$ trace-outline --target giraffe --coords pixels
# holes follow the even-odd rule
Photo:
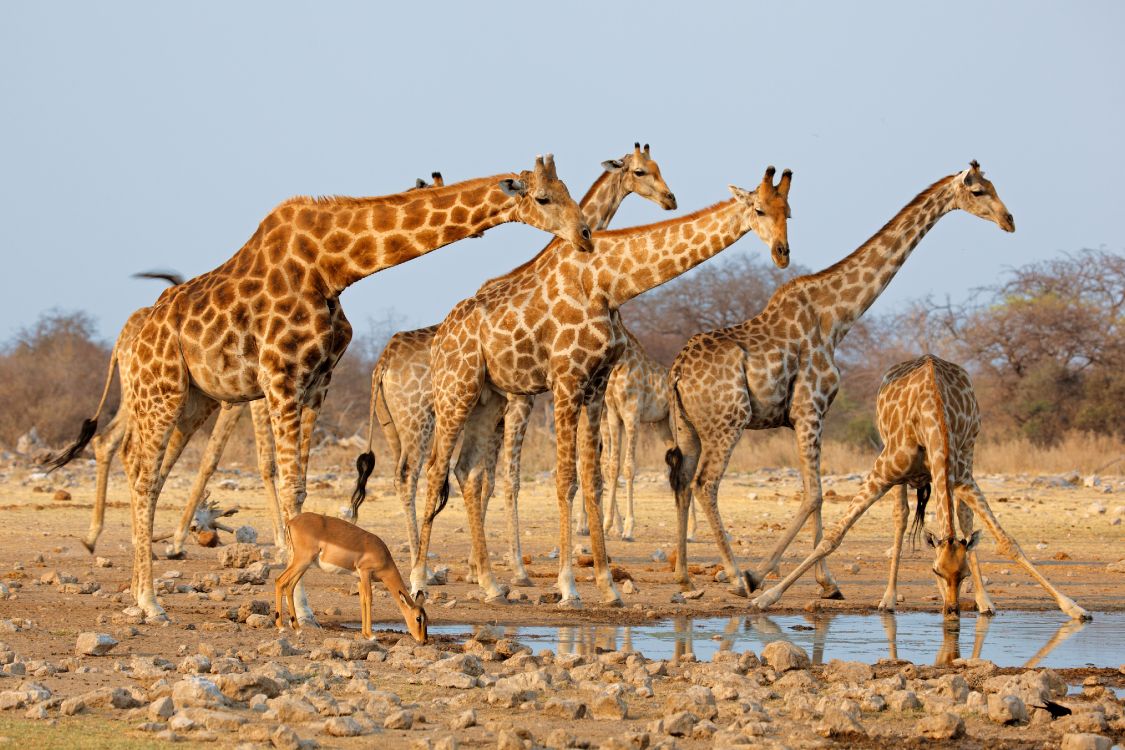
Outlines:
[[[311,399],[334,365],[342,314],[338,295],[352,284],[372,274],[497,225],[516,219],[566,238],[583,253],[594,250],[589,229],[563,183],[557,177],[553,157],[537,158],[534,170],[472,180],[442,187],[371,198],[293,198],[273,209],[242,249],[217,269],[165,291],[149,313],[135,337],[115,351],[131,423],[123,454],[132,489],[134,561],[132,592],[149,620],[167,620],[153,590],[150,542],[156,501],[160,490],[158,475],[173,429],[188,438],[220,403],[266,399],[274,441],[281,505],[287,520],[299,512],[305,496],[305,468],[299,455],[302,443],[310,439],[316,416]],[[92,436],[111,381],[109,376],[95,417],[84,422],[78,441],[50,463],[54,469],[76,456]],[[299,619],[311,625],[316,622],[301,590]]]
[[[1015,230],[1013,218],[974,160],[967,170],[941,179],[922,192],[861,247],[825,271],[793,279],[779,288],[759,315],[741,324],[697,335],[688,341],[674,360],[669,381],[672,391],[676,447],[667,454],[671,483],[677,498],[678,523],[676,577],[684,585],[691,586],[687,568],[685,520],[692,494],[698,492],[734,594],[747,597],[778,564],[779,559],[806,520],[812,516],[816,543],[821,539],[820,447],[823,419],[836,394],[839,380],[834,351],[851,327],[883,291],[926,233],[947,213],[958,208],[995,223],[1008,233]],[[792,523],[757,573],[741,574],[724,531],[717,504],[719,484],[736,443],[745,429],[766,429],[785,426],[795,431],[805,496]],[[815,573],[824,598],[843,598],[823,559]]]
[[[430,374],[430,348],[438,327],[433,326],[396,333],[388,342],[373,369],[367,452],[356,462],[361,471],[353,498],[357,511],[364,498],[366,478],[362,468],[375,466],[372,448],[375,420],[379,421],[391,452],[395,488],[404,511],[413,564],[418,545],[415,499],[423,458],[428,455],[434,427],[434,411]],[[603,171],[579,203],[586,221],[594,231],[605,229],[627,196],[633,192],[671,211],[677,207],[675,196],[667,186],[658,163],[652,158],[649,144],[635,142],[633,151],[620,158],[602,162]],[[512,396],[504,418],[504,451],[502,487],[507,513],[507,533],[514,585],[528,586],[532,583],[523,563],[519,535],[517,503],[520,449],[533,402],[530,397]],[[488,500],[493,484],[490,476],[484,502]]]
[[[606,388],[604,414],[601,427],[602,455],[602,472],[609,495],[608,507],[604,519],[604,531],[608,535],[614,528],[622,540],[632,542],[635,522],[633,491],[636,459],[637,429],[642,422],[656,425],[667,450],[675,446],[671,429],[667,383],[668,369],[651,358],[633,334],[626,329],[627,339],[625,347],[609,376]],[[626,487],[625,513],[623,520],[617,506],[617,485],[623,463]],[[588,535],[589,531],[584,506],[580,503],[577,514],[577,535]],[[696,525],[695,505],[693,503],[688,532],[689,541],[694,537]]]
[[[943,598],[943,613],[948,619],[960,616],[959,591],[971,569],[979,614],[992,616],[996,610],[985,589],[975,550],[981,531],[972,531],[974,512],[996,540],[1000,552],[1024,568],[1053,597],[1062,611],[1075,620],[1090,620],[1088,612],[1053,587],[1026,557],[1015,540],[1001,527],[973,476],[974,447],[981,427],[979,409],[970,378],[964,368],[930,354],[892,366],[884,376],[877,396],[877,423],[884,447],[841,520],[827,532],[811,554],[777,585],[761,593],[753,602],[760,610],[769,607],[809,568],[838,548],[849,528],[894,485],[900,486],[900,497],[895,509],[895,540],[887,589],[879,606],[886,611],[895,609],[898,566],[906,525],[906,485],[932,489],[939,504],[937,515],[942,536],[923,529],[929,491],[920,492],[913,524],[915,534],[923,530],[927,545],[934,549],[933,571]],[[954,525],[954,505],[962,539],[956,537]]]
[[[259,472],[267,494],[267,505],[274,533],[274,544],[281,549],[285,546],[284,529],[275,483],[276,471],[269,417],[263,400],[247,403],[223,404],[203,452],[202,459],[166,556],[170,559],[182,559],[185,555],[184,547],[192,520],[199,505],[207,497],[206,488],[242,415],[249,410],[252,418]],[[128,409],[120,408],[104,432],[91,438],[96,460],[95,500],[89,529],[82,543],[92,554],[103,528],[108,486],[109,471],[128,430]],[[186,445],[182,435],[174,432],[161,468],[159,481],[163,484]],[[135,335],[151,308],[147,307],[134,312],[129,318],[118,337],[118,343]],[[334,340],[341,346],[334,361],[338,361],[351,337],[351,330],[347,320],[341,317],[339,330],[335,331]],[[165,280],[173,287],[184,281],[178,274],[158,272],[135,273],[134,277]],[[312,399],[317,413],[326,395],[331,373],[320,384],[319,391]],[[411,190],[444,185],[440,172],[432,172],[433,186],[419,177]],[[302,445],[302,463],[307,465],[310,443],[306,440]]]
[[[753,192],[730,186],[734,198],[689,215],[657,224],[596,234],[594,253],[579,254],[565,242],[554,243],[554,249],[458,304],[440,325],[431,349],[431,374],[436,414],[434,442],[427,467],[427,493],[418,557],[411,575],[412,590],[419,591],[426,585],[424,567],[433,521],[448,497],[448,469],[457,437],[464,435],[457,466],[469,515],[478,582],[489,600],[502,600],[506,593],[492,575],[483,530],[482,488],[494,453],[496,427],[508,404],[506,394],[527,395],[550,390],[553,396],[556,437],[556,489],[560,527],[558,584],[562,607],[581,607],[571,563],[571,505],[576,488],[576,449],[590,525],[596,580],[604,603],[622,603],[610,576],[601,522],[598,432],[606,378],[625,342],[617,309],[630,299],[694,267],[753,230],[765,241],[779,267],[788,265],[787,222],[791,173],[787,169],[776,188],[772,166]]]

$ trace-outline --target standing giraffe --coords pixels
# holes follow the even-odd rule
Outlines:
[[[604,517],[604,528],[606,535],[615,529],[622,540],[632,541],[635,523],[634,506],[634,482],[636,462],[637,431],[641,423],[657,425],[666,450],[675,446],[671,428],[667,381],[668,369],[651,358],[633,334],[626,329],[627,343],[608,379],[605,395],[605,411],[601,427],[602,453],[602,473],[608,492],[607,510]],[[626,487],[625,513],[623,519],[617,505],[617,483],[623,467]],[[585,535],[589,532],[584,505],[579,504],[576,534]],[[693,503],[688,534],[689,541],[694,537],[696,517]]]
[[[994,615],[995,609],[986,591],[975,551],[981,531],[972,532],[974,511],[994,537],[1001,553],[1020,565],[1053,596],[1062,611],[1075,619],[1091,619],[1086,610],[1054,588],[1024,555],[1017,542],[1002,529],[973,477],[974,448],[980,429],[980,412],[971,382],[964,368],[929,354],[894,366],[884,375],[877,399],[877,425],[884,447],[841,520],[825,534],[812,553],[783,580],[753,600],[759,610],[771,606],[807,569],[833,552],[858,518],[896,484],[902,488],[895,510],[895,541],[888,586],[879,607],[888,610],[895,609],[898,566],[906,525],[906,485],[930,487],[937,500],[941,538],[925,530],[926,543],[935,550],[933,570],[943,597],[943,613],[948,617],[959,617],[959,591],[971,568],[978,611],[983,615]],[[923,528],[928,492],[920,492],[914,519],[915,534]],[[953,518],[955,502],[962,539],[956,538]]]
[[[673,420],[677,447],[669,452],[670,480],[677,497],[678,525],[677,581],[690,586],[686,549],[686,513],[694,491],[699,493],[734,593],[745,596],[756,589],[767,574],[776,569],[780,558],[806,520],[812,515],[816,543],[820,543],[822,494],[820,476],[821,433],[824,417],[838,390],[839,374],[834,358],[836,348],[854,323],[884,290],[923,237],[944,214],[959,208],[1014,232],[1013,218],[974,160],[968,170],[941,179],[919,194],[876,234],[847,257],[824,271],[791,280],[778,289],[759,315],[743,323],[692,337],[672,364],[670,383],[674,398]],[[741,574],[724,531],[717,504],[719,484],[735,445],[745,429],[766,429],[785,426],[795,430],[804,488],[804,499],[790,526],[757,573]],[[823,559],[816,571],[823,598],[843,598]]]
[[[217,468],[219,461],[240,418],[248,409],[251,413],[260,474],[267,494],[267,505],[274,532],[274,544],[280,548],[285,546],[284,527],[275,485],[276,467],[268,412],[264,400],[249,403],[223,404],[204,449],[199,467],[178,525],[167,553],[168,559],[182,559],[185,555],[184,545],[196,510],[206,496],[206,487]],[[103,528],[108,486],[108,477],[113,461],[128,431],[128,409],[120,408],[104,432],[92,438],[96,461],[95,500],[89,529],[82,543],[92,554]],[[183,435],[174,431],[161,467],[159,481],[163,485],[186,445]],[[136,334],[151,309],[147,307],[134,312],[129,318],[119,335],[115,348]],[[334,361],[338,361],[351,337],[351,327],[342,314],[337,321],[339,328],[333,335],[340,348]],[[183,284],[183,279],[174,274],[149,272],[134,275],[139,278],[163,279],[173,286]],[[307,407],[318,413],[328,388],[331,376],[329,372],[310,403],[316,405]],[[433,186],[419,177],[411,190],[444,185],[441,173],[432,172]],[[302,463],[307,465],[310,440],[302,441]]]
[[[576,488],[576,449],[584,486],[597,583],[605,603],[621,605],[608,568],[600,510],[599,428],[605,381],[625,341],[617,310],[623,303],[705,261],[753,229],[765,241],[779,267],[788,265],[787,222],[791,173],[787,170],[775,188],[772,166],[754,192],[730,186],[734,198],[678,219],[629,229],[597,233],[594,252],[582,255],[565,242],[556,242],[552,250],[457,305],[440,325],[431,350],[431,371],[436,417],[434,444],[427,467],[426,505],[417,560],[410,579],[414,592],[425,587],[424,565],[434,518],[448,498],[448,470],[457,437],[463,434],[458,470],[469,516],[479,584],[490,600],[502,600],[506,593],[492,575],[483,528],[483,486],[490,462],[495,460],[495,431],[508,404],[507,394],[529,395],[550,390],[553,396],[557,446],[556,485],[560,533],[560,606],[580,606],[571,563],[571,504]]]
[[[590,231],[549,157],[537,159],[534,171],[478,179],[443,187],[370,198],[293,198],[270,212],[244,247],[217,269],[164,292],[134,338],[115,351],[131,423],[123,454],[132,489],[134,560],[132,592],[149,619],[166,619],[153,590],[150,543],[162,461],[174,428],[188,438],[220,403],[266,399],[275,446],[281,504],[287,519],[298,513],[305,497],[305,469],[299,454],[302,441],[310,440],[316,417],[312,400],[335,363],[342,312],[338,295],[350,285],[370,275],[502,223],[519,220],[566,238],[584,252],[593,251]],[[110,381],[109,376],[96,416],[84,422],[79,440],[51,463],[54,469],[75,457],[94,434]],[[316,623],[303,591],[299,595],[300,622]]]
[[[438,325],[396,333],[387,343],[373,370],[367,452],[357,461],[357,466],[374,468],[372,446],[375,420],[379,421],[386,441],[392,453],[393,482],[404,511],[413,564],[419,546],[415,502],[418,480],[423,461],[429,453],[434,427],[434,411],[430,372],[430,348]],[[619,159],[602,161],[603,171],[579,203],[585,219],[595,232],[606,228],[627,196],[634,193],[660,205],[666,210],[674,210],[677,204],[646,144],[635,143],[633,151]],[[532,584],[523,563],[520,544],[517,505],[520,449],[533,403],[532,397],[512,396],[504,417],[504,451],[502,489],[507,511],[507,530],[514,585],[527,586]],[[361,472],[353,498],[356,510],[365,497],[367,476]],[[487,505],[493,483],[490,474],[483,502]]]

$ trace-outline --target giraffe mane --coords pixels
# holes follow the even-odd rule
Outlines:
[[[697,210],[693,212],[654,223],[612,230],[595,231],[594,236],[595,240],[600,237],[615,239],[632,235],[639,235],[674,225],[689,222],[707,214],[723,209],[735,202],[737,199],[731,198]]]
[[[405,202],[417,199],[418,195],[409,195],[415,191],[408,191],[378,196],[355,197],[338,195],[323,195],[319,196],[299,195],[291,197],[281,202],[278,207],[297,205],[320,206],[342,206],[349,207],[369,205],[374,202],[395,199]],[[487,177],[476,178],[439,187],[433,187],[427,188],[427,196],[440,196],[446,193],[455,193],[475,187],[477,182],[482,186],[495,184],[506,178],[518,176],[511,173]]]
[[[806,280],[819,279],[831,275],[851,257],[865,248],[886,231],[905,214],[915,209],[924,202],[932,195],[956,177],[956,175],[949,175],[938,180],[922,191],[905,206],[901,209],[876,232],[852,252],[842,258],[830,266],[820,271],[800,277],[788,282],[785,286]]]

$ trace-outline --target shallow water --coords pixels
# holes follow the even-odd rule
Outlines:
[[[1003,667],[1115,667],[1125,663],[1125,613],[1095,613],[1093,622],[1075,622],[1059,612],[1003,612],[991,618],[963,617],[959,629],[949,630],[939,613],[910,612],[895,615],[881,614],[752,615],[704,619],[676,618],[640,626],[582,624],[570,626],[515,627],[456,625],[432,625],[429,632],[470,636],[486,627],[497,637],[516,638],[535,649],[549,648],[558,652],[592,653],[596,650],[637,650],[649,658],[674,658],[688,654],[708,661],[717,650],[759,651],[770,641],[784,639],[803,647],[817,665],[834,658],[872,663],[882,658],[905,659],[915,663],[946,663],[957,658],[984,657]]]

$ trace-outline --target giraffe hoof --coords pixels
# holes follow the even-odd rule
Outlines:
[[[583,605],[581,601],[578,597],[571,597],[573,598],[563,599],[558,602],[556,606],[558,609],[579,610],[583,608]]]
[[[627,535],[622,534],[624,535],[621,536],[621,540],[625,542],[633,542],[634,538],[631,534]]]
[[[170,546],[165,549],[165,557],[169,560],[181,560],[186,558],[186,552],[183,550],[176,550]]]
[[[575,533],[579,536],[589,536],[590,532],[589,528],[578,528]]]
[[[299,618],[295,629],[303,629],[318,630],[322,629],[321,627],[315,618]]]
[[[603,605],[607,607],[614,608],[619,608],[624,606],[623,602],[619,596],[613,595],[612,594],[612,598],[608,598],[603,601]]]
[[[96,541],[88,541],[84,539],[82,543],[89,553],[92,554],[95,552],[95,547]]]
[[[511,585],[519,587],[530,587],[534,585],[529,576],[525,574],[524,575],[513,578]]]
[[[749,592],[741,585],[737,584],[733,584],[730,588],[730,592],[734,595],[743,598],[749,598]]]
[[[837,587],[831,592],[822,593],[820,597],[821,599],[832,600],[842,600],[845,598],[841,591]]]
[[[978,610],[978,615],[985,617],[993,617],[996,613],[995,608],[991,607],[986,607],[986,608]]]

